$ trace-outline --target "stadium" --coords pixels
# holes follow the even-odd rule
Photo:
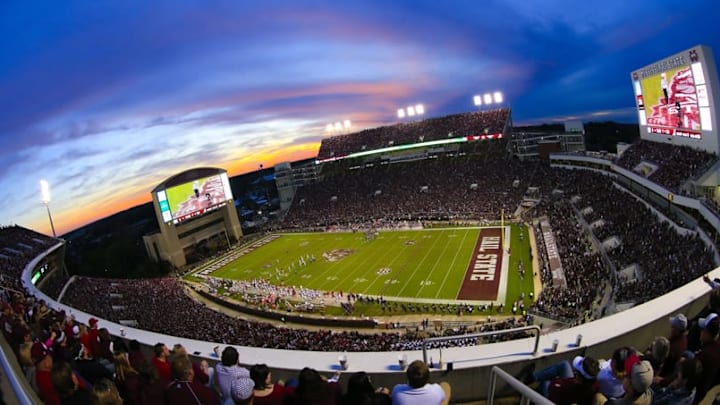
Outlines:
[[[381,387],[405,382],[405,363],[419,358],[429,365],[433,381],[447,381],[452,388],[451,401],[463,403],[504,396],[530,395],[521,377],[530,364],[537,370],[579,355],[608,360],[620,346],[642,350],[669,331],[668,318],[682,312],[690,321],[687,348],[697,348],[701,323],[691,321],[719,309],[710,297],[714,281],[703,278],[720,264],[717,242],[720,225],[717,198],[720,140],[717,129],[718,73],[709,48],[697,46],[630,73],[638,108],[641,140],[618,148],[618,154],[587,152],[578,146],[576,131],[541,137],[513,132],[511,108],[499,107],[393,125],[324,138],[314,161],[304,166],[278,165],[274,171],[279,194],[288,208],[278,222],[256,234],[242,235],[226,171],[214,167],[193,168],[168,178],[151,191],[159,232],[143,238],[150,257],[173,264],[176,276],[142,280],[69,277],[65,264],[65,241],[18,226],[2,228],[4,364],[20,402],[38,401],[26,378],[29,327],[38,335],[70,346],[76,324],[104,327],[114,342],[137,340],[147,353],[158,342],[183,345],[196,361],[219,362],[219,350],[228,345],[237,348],[241,365],[267,364],[275,378],[290,379],[305,367],[340,376],[363,370]],[[227,243],[217,255],[198,263],[188,263],[198,243]],[[697,395],[711,391],[720,375],[708,374]],[[670,76],[669,93],[658,91],[660,75]]]

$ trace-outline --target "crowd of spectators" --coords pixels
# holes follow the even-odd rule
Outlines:
[[[287,228],[308,228],[371,222],[380,220],[467,219],[498,219],[502,210],[507,214],[514,212],[520,203],[524,192],[531,184],[528,174],[533,173],[537,164],[507,160],[485,160],[466,157],[454,157],[388,165],[378,165],[360,170],[345,171],[326,178],[322,181],[299,189],[284,222]]]
[[[380,149],[386,147],[460,137],[488,134],[504,133],[509,120],[510,110],[505,108],[486,111],[457,114],[439,118],[434,118],[413,122],[368,129],[355,133],[335,136],[323,139],[318,154],[318,159],[322,159],[343,156],[360,151]]]
[[[689,405],[700,403],[715,403],[720,397],[720,344],[718,340],[720,332],[720,291],[713,291],[709,305],[691,320],[681,313],[670,318],[665,333],[649,342],[638,342],[637,346],[618,346],[607,359],[594,358],[589,356],[578,356],[564,360],[540,370],[536,370],[533,363],[524,368],[518,377],[554,403],[563,404],[575,403],[582,405],[596,404]]]
[[[639,140],[631,145],[616,161],[617,165],[642,175],[646,175],[644,170],[639,170],[638,166],[643,162],[650,163],[658,169],[646,171],[648,179],[674,192],[680,192],[684,182],[701,174],[709,169],[717,160],[717,155],[688,147],[644,140]]]

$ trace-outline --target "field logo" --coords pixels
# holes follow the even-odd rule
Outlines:
[[[336,262],[349,255],[355,252],[350,249],[336,249],[334,250],[322,253],[322,256],[326,261],[331,262]]]
[[[391,272],[391,269],[388,267],[384,267],[377,270],[376,274],[380,276],[387,275]]]
[[[461,300],[493,300],[497,299],[503,253],[502,248],[502,230],[499,228],[481,229],[481,231],[473,251],[473,255],[469,263],[463,283],[457,298]]]

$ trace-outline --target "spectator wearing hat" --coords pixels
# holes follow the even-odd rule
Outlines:
[[[191,361],[187,356],[175,356],[172,360],[171,365],[173,380],[164,391],[165,403],[176,405],[220,405],[220,400],[214,391],[207,387],[194,381],[194,374]]]
[[[688,321],[685,315],[680,313],[675,316],[670,318],[670,334],[668,337],[670,344],[668,356],[659,374],[661,378],[666,378],[674,374],[674,370],[675,366],[681,358],[683,354],[687,349],[688,345],[687,331],[688,327]]]
[[[573,359],[572,364],[568,361],[563,361],[532,374],[532,377],[541,382],[540,387],[540,392],[556,404],[591,404],[594,396],[594,390],[593,386],[599,371],[599,364],[597,360],[588,356],[577,356]]]
[[[684,359],[679,365],[679,369],[676,377],[668,386],[664,388],[653,386],[653,405],[690,405],[695,402],[697,385],[702,374],[702,365],[697,359]]]
[[[625,394],[622,398],[616,399],[611,399],[607,401],[607,405],[651,405],[653,398],[653,393],[650,387],[653,381],[654,376],[652,366],[649,361],[637,361],[637,358],[629,359],[626,365],[626,371],[623,383]]]
[[[242,376],[232,380],[231,385],[231,395],[233,400],[236,405],[245,405],[253,403],[253,399],[254,389],[253,391],[254,384],[253,380],[248,377]]]
[[[718,370],[720,370],[720,343],[716,342],[720,331],[720,319],[716,313],[710,313],[705,317],[699,319],[698,324],[700,331],[700,350],[696,353],[696,357],[700,362],[702,366],[702,373],[697,393],[699,398],[704,397],[705,393],[717,383],[718,375]]]

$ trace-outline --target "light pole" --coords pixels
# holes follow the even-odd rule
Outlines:
[[[42,202],[46,207],[52,231],[53,237],[57,237],[49,207],[49,204],[51,200],[49,185],[45,179],[40,181],[41,192],[41,196]]]

